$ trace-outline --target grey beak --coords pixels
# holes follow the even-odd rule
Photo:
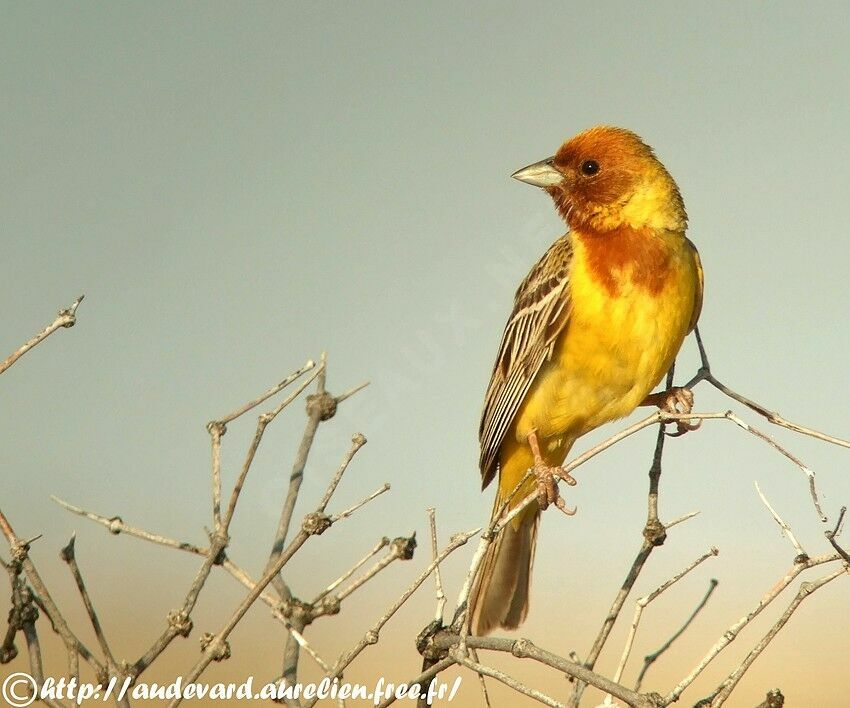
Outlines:
[[[517,171],[511,175],[513,178],[525,183],[542,188],[551,187],[559,185],[564,181],[564,174],[554,167],[554,156],[527,166]]]

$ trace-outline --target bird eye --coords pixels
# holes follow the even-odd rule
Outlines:
[[[582,163],[581,167],[581,171],[584,175],[588,176],[592,176],[598,173],[600,169],[599,163],[594,160],[587,160]]]

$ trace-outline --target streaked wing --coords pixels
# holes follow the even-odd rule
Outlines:
[[[557,338],[568,322],[570,310],[568,281],[572,250],[570,235],[566,235],[553,244],[525,278],[516,293],[514,308],[504,332],[486,395],[479,432],[482,486],[486,486],[494,477],[497,469],[499,448],[523,400],[540,368],[551,355]]]

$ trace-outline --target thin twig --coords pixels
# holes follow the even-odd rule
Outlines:
[[[760,498],[771,514],[774,519],[780,527],[783,533],[789,540],[792,544],[798,555],[808,556],[794,535],[791,528],[779,515],[764,495],[757,481],[754,484]]]
[[[435,620],[442,623],[444,610],[447,600],[443,587],[440,567],[436,566],[434,575],[435,579],[436,601]],[[432,507],[427,509],[431,539],[432,559],[436,559],[438,555],[438,543],[436,525],[436,509]]]
[[[268,568],[260,579],[244,598],[218,633],[209,636],[200,659],[190,671],[185,679],[187,683],[194,682],[213,661],[229,657],[229,648],[227,644],[227,638],[248,610],[291,558],[303,545],[311,535],[317,535],[326,530],[330,524],[329,518],[317,509],[306,516],[301,528],[284,550],[278,555],[274,565]],[[182,696],[173,700],[169,705],[174,708],[182,702]]]
[[[110,672],[117,670],[118,666],[104,633],[93,604],[87,590],[75,556],[75,534],[72,535],[68,543],[61,551],[60,558],[67,563],[79,592],[98,642],[107,662],[107,667]]]
[[[160,545],[189,552],[198,555],[207,555],[209,549],[200,547],[191,543],[180,541],[125,524],[120,516],[106,517],[98,514],[75,506],[51,494],[50,498],[58,505],[73,513],[93,521],[103,526],[112,534],[117,535],[122,533]]]
[[[226,641],[232,631],[272,579],[300,548],[312,534],[302,529],[278,557],[276,563],[268,570],[264,574],[254,587],[245,597],[219,632],[207,641],[201,657],[195,665],[188,673],[186,679],[187,683],[196,681],[206,668],[212,661],[227,658],[229,651]],[[181,696],[172,701],[169,705],[173,708],[181,703],[183,697]]]
[[[634,687],[634,691],[639,691],[646,673],[655,661],[670,648],[675,641],[683,634],[706,605],[711,596],[718,585],[718,579],[711,579],[706,593],[686,620],[678,630],[658,649],[645,657],[643,666],[639,674]]]
[[[332,582],[314,598],[310,605],[316,606],[326,596],[332,592],[340,585],[364,565],[371,558],[381,550],[390,544],[390,539],[386,536],[381,538],[371,550]]]
[[[737,684],[752,664],[788,621],[799,606],[805,599],[817,590],[848,571],[844,566],[837,570],[813,582],[803,582],[799,590],[785,611],[742,662],[720,685],[711,697],[710,708],[719,708],[731,694]]]
[[[41,649],[34,621],[25,621],[22,628],[27,643],[30,665],[31,677],[35,683],[37,696],[45,682]],[[43,697],[38,699],[49,708],[66,708],[66,704],[52,699],[48,697]]]
[[[482,697],[486,708],[492,708],[486,682],[483,674],[478,674],[478,680],[482,693]],[[480,663],[477,650],[473,648],[468,648],[469,655],[473,658],[473,660]]]
[[[840,532],[847,509],[847,507],[842,506],[836,523],[833,529],[824,532],[826,537],[830,543],[843,559],[845,563],[850,564],[850,554],[839,545],[836,539]]]
[[[242,468],[232,491],[224,523],[225,529],[229,527],[241,491],[257,450],[267,426],[310,385],[315,378],[322,380],[326,370],[324,359],[318,369],[306,379],[275,408],[259,416],[254,437],[248,449]]]
[[[0,365],[0,375],[8,369],[21,357],[44,340],[54,332],[61,328],[69,328],[74,326],[76,322],[76,310],[84,298],[82,294],[66,309],[60,311],[54,321],[8,356]]]
[[[441,672],[455,664],[455,659],[446,657],[424,671],[407,683],[409,686],[420,685],[429,682]],[[377,708],[387,708],[399,699],[395,694],[381,701]]]
[[[230,413],[217,419],[216,422],[226,425],[264,402],[275,395],[301,376],[305,373],[313,369],[316,365],[312,359],[308,359],[302,367],[298,369],[278,383],[256,398],[239,407]]]
[[[0,510],[0,528],[10,544],[13,560],[20,563],[35,593],[34,600],[50,619],[54,631],[59,634],[65,645],[68,656],[70,677],[79,679],[79,657],[81,656],[91,665],[99,679],[106,677],[107,671],[103,665],[76,636],[71,630],[34,565],[28,555],[29,549],[28,544],[21,541],[12,528],[4,514]]]
[[[317,430],[323,416],[323,402],[330,408],[326,388],[326,356],[323,351],[317,373],[316,393],[308,398],[308,420],[291,470],[287,492],[282,505],[281,514],[266,566],[266,570],[275,565],[285,546],[291,520],[298,497],[308,456]],[[283,601],[288,601],[292,595],[282,579],[274,579],[273,585]]]
[[[333,477],[317,507],[317,511],[324,512],[331,497],[335,492],[337,487],[350,463],[354,456],[367,441],[365,437],[362,433],[355,433],[352,437],[351,442],[351,446],[342,461]]]
[[[620,683],[629,656],[631,652],[637,631],[644,609],[666,590],[684,577],[708,558],[715,556],[719,553],[718,548],[712,547],[684,569],[666,581],[653,591],[637,600],[633,619],[619,663],[613,677],[614,682]],[[611,698],[610,694],[605,697],[605,703],[610,704]]]
[[[384,483],[382,486],[359,501],[351,506],[329,517],[331,523],[335,523],[340,520],[346,518],[379,496],[389,491],[391,487],[389,483]]]
[[[718,380],[711,371],[707,355],[698,327],[694,331],[699,350],[702,364],[700,369],[689,383],[684,387],[690,388],[700,381],[706,381],[726,395],[742,404],[764,417],[770,422],[779,426],[841,447],[850,448],[850,442],[795,423],[786,419],[776,412],[736,392]]]
[[[666,530],[658,517],[658,490],[660,477],[662,470],[662,459],[666,436],[664,423],[660,422],[656,436],[656,443],[653,454],[653,459],[648,473],[649,483],[647,502],[647,518],[643,532],[641,545],[623,582],[606,616],[590,650],[583,664],[588,670],[592,670],[635,583],[650,555],[656,546],[662,544],[666,537]],[[580,678],[574,683],[568,704],[572,708],[578,708],[587,683]],[[666,386],[669,389],[673,382],[673,370],[667,373]],[[610,691],[606,692],[610,695],[617,695]]]
[[[514,678],[494,668],[480,664],[466,657],[458,657],[457,662],[478,674],[496,679],[519,693],[528,697],[538,702],[553,708],[564,708],[564,704],[536,689],[531,688]]]
[[[801,572],[815,566],[836,561],[841,557],[836,554],[830,554],[813,558],[805,557],[798,557],[782,579],[761,598],[755,608],[728,628],[693,670],[669,692],[665,699],[665,705],[676,701],[682,693],[704,670],[713,659],[727,646],[736,639],[741,630],[775,600],[781,593]]]
[[[457,534],[453,537],[437,558],[432,561],[402,594],[353,647],[341,655],[335,664],[332,672],[325,675],[330,679],[338,678],[342,673],[359,655],[368,646],[377,643],[381,629],[407,601],[423,582],[427,579],[437,566],[441,563],[453,552],[468,542],[470,538],[478,533],[482,529],[478,528],[468,532]],[[312,707],[318,699],[317,698],[308,703],[308,708]]]
[[[141,529],[127,525],[117,517],[108,518],[73,506],[55,497],[50,497],[58,504],[69,510],[104,526],[114,534],[124,533],[160,545],[177,549],[201,556],[207,556],[210,548],[204,548],[185,542],[175,540]],[[245,571],[230,559],[225,557],[220,566],[246,588],[251,589],[257,584]],[[279,599],[265,591],[260,597],[271,609],[274,617],[281,622],[290,634],[297,634],[288,620],[281,611]],[[295,637],[298,644],[305,648],[321,667],[327,670],[327,665],[321,658],[302,638]]]
[[[512,639],[488,636],[484,637],[471,635],[466,638],[466,645],[472,649],[497,651],[508,653],[519,659],[528,659],[550,667],[610,694],[636,708],[658,708],[660,697],[655,694],[640,694],[620,685],[574,661],[571,661],[539,647],[527,639]],[[458,633],[443,631],[436,634],[431,641],[432,649],[449,651],[454,647],[461,650],[461,637]]]
[[[337,600],[341,601],[352,594],[356,590],[362,586],[394,561],[398,559],[404,559],[408,560],[413,557],[413,550],[416,546],[415,533],[409,537],[397,537],[390,544],[389,552],[374,565],[364,574],[336,595]]]

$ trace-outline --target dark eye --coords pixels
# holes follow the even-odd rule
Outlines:
[[[599,163],[594,160],[585,160],[581,165],[581,171],[584,175],[588,176],[592,176],[598,173],[600,169]]]

